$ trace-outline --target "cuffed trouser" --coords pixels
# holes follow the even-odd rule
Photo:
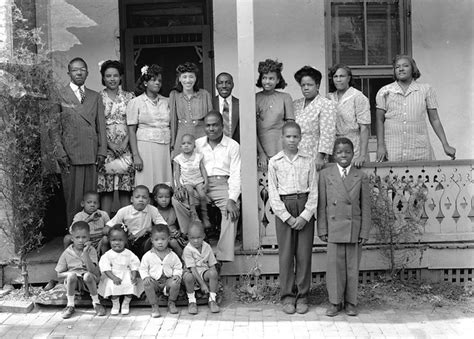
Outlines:
[[[361,246],[357,243],[327,243],[327,259],[326,282],[330,303],[334,304],[338,304],[344,301],[352,304],[357,305],[359,266],[361,258],[362,250]]]
[[[165,287],[167,292],[169,302],[170,301],[176,301],[180,290],[181,280],[176,281],[171,278],[163,277],[163,276],[158,280],[153,279],[151,285],[144,285],[144,289],[148,302],[152,305],[157,305],[158,301],[157,292],[163,292]]]
[[[221,225],[220,235],[215,255],[217,260],[222,261],[234,261],[234,251],[236,232],[236,228],[238,220],[233,221],[227,217],[227,212],[226,208],[229,197],[228,196],[228,183],[225,177],[214,178],[210,176],[208,183],[207,197],[220,209],[222,218]],[[181,202],[174,198],[173,199],[173,205],[175,209],[179,225],[181,230],[184,234],[188,233],[189,225],[191,221],[191,213],[188,207]]]
[[[281,300],[285,303],[293,303],[295,300],[307,303],[307,296],[310,290],[311,278],[311,267],[312,249],[314,234],[314,217],[307,223],[302,230],[298,231],[294,230],[280,219],[276,216],[276,232],[279,251],[279,275]],[[288,212],[294,217],[298,217],[304,209],[306,203],[307,197],[288,200],[282,198]]]
[[[64,195],[66,204],[67,228],[71,225],[74,215],[81,210],[81,203],[84,193],[88,191],[97,191],[97,173],[95,164],[91,164],[87,165],[70,165],[67,173],[63,172],[62,174],[62,180]]]

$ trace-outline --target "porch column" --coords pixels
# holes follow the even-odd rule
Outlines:
[[[255,109],[254,70],[254,33],[253,0],[236,0],[237,11],[238,59],[239,94],[240,98],[239,110],[240,114],[240,133],[242,166],[241,170],[242,176],[242,208],[243,234],[243,246],[244,250],[258,249],[259,243],[258,198],[257,183],[257,150]]]

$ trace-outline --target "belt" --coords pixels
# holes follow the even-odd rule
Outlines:
[[[310,194],[308,193],[295,193],[297,194],[281,195],[280,196],[280,197],[283,201],[288,200],[297,200],[301,198],[305,198]]]
[[[225,180],[229,179],[229,176],[227,175],[215,175],[211,176],[208,176],[208,179],[215,179],[213,180],[225,179]]]

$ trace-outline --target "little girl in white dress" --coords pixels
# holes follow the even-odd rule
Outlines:
[[[129,313],[129,305],[133,295],[139,297],[143,292],[143,285],[138,272],[140,262],[137,256],[132,252],[125,248],[127,237],[126,230],[124,225],[117,224],[110,229],[109,234],[109,240],[111,248],[100,258],[99,267],[102,274],[98,288],[98,292],[102,297],[107,298],[111,297],[112,303],[111,315],[117,315],[121,309],[121,314],[125,315]],[[120,296],[124,296],[121,307],[120,306]]]

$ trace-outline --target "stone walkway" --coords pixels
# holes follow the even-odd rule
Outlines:
[[[96,317],[90,308],[79,308],[73,318],[65,320],[61,319],[61,309],[54,307],[41,307],[28,314],[0,313],[0,338],[137,338],[217,338],[221,339],[244,338],[298,339],[309,338],[438,338],[446,339],[474,337],[474,314],[462,312],[452,308],[447,309],[399,310],[390,309],[386,310],[372,311],[362,309],[358,317],[349,317],[344,314],[331,318],[325,317],[325,307],[314,305],[306,315],[287,315],[281,312],[278,305],[247,305],[235,303],[221,308],[221,314],[211,314],[206,306],[199,306],[199,315],[189,316],[186,308],[181,308],[178,315],[169,315],[162,309],[162,318],[150,319],[150,308],[133,308],[128,316],[114,316]]]

